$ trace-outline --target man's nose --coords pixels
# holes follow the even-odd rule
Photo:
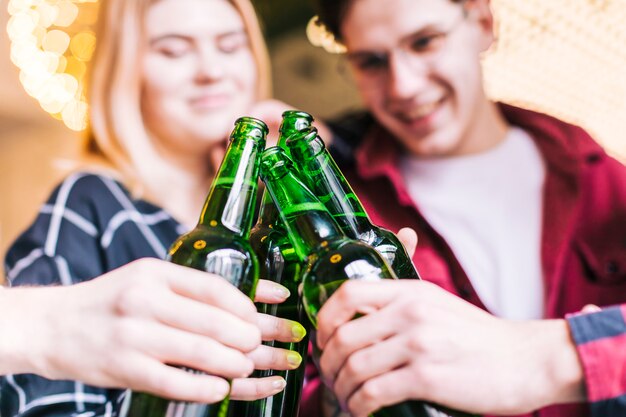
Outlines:
[[[427,83],[428,75],[428,67],[422,62],[400,51],[396,51],[390,55],[389,59],[388,78],[388,93],[391,99],[405,99],[413,97],[421,91]]]

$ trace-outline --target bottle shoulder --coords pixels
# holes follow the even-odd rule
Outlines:
[[[179,237],[173,244],[169,252],[172,257],[175,253],[192,251],[198,254],[203,253],[207,254],[218,250],[234,252],[239,252],[243,254],[248,254],[253,252],[250,242],[246,239],[229,231],[223,230],[219,228],[210,228],[198,226],[191,231]]]
[[[385,260],[376,249],[365,243],[359,241],[348,239],[342,239],[331,243],[312,254],[309,259],[309,266],[306,272],[310,275],[317,275],[321,277],[328,274],[329,279],[364,279],[369,277],[376,278],[395,278],[394,274]]]
[[[358,231],[357,238],[359,240],[375,247],[380,244],[391,243],[396,243],[398,240],[396,236],[390,231],[381,227],[370,224],[369,226]]]

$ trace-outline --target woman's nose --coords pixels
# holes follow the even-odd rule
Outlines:
[[[205,83],[215,81],[223,77],[225,72],[220,58],[218,52],[209,48],[201,49],[198,54],[196,76],[196,82],[201,83]]]

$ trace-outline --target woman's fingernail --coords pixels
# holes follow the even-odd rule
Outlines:
[[[286,299],[290,296],[290,291],[285,287],[281,285],[277,284],[276,284],[275,288],[275,292],[276,294],[281,300]]]
[[[272,387],[277,390],[281,390],[285,388],[286,386],[286,381],[282,378],[273,382],[272,383]]]
[[[230,385],[226,382],[224,381],[219,383],[213,388],[212,392],[217,398],[222,399],[226,397],[229,394],[230,390]]]
[[[289,351],[286,356],[287,356],[287,362],[295,368],[296,368],[301,364],[302,360],[302,359],[301,355],[294,351]]]
[[[306,335],[306,329],[299,323],[295,322],[292,326],[292,334],[294,337],[296,342],[297,341],[301,341]]]

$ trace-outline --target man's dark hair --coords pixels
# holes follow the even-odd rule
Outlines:
[[[325,25],[327,30],[331,32],[335,37],[335,40],[342,41],[342,37],[340,31],[343,20],[353,2],[359,0],[314,0],[315,5],[319,16],[319,21]],[[450,0],[457,3],[465,0]]]
[[[315,0],[315,4],[317,9],[320,22],[324,24],[327,30],[333,34],[337,40],[341,41],[340,25],[348,10],[348,8],[354,0]]]

